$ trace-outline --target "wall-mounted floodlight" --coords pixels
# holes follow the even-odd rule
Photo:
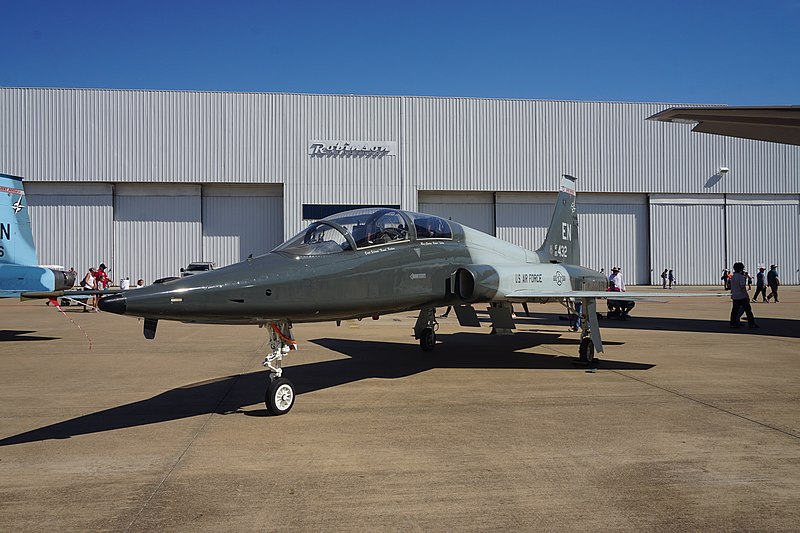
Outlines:
[[[720,167],[718,173],[722,175],[723,175],[729,172],[731,170],[727,167],[724,166]]]

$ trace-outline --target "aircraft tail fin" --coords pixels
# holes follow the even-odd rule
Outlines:
[[[580,254],[578,234],[578,222],[576,206],[576,178],[565,174],[562,179],[550,225],[542,245],[536,252],[539,256],[541,262],[555,263],[580,264]]]
[[[31,228],[31,223],[22,178],[0,174],[0,264],[31,265],[37,265],[36,251]]]

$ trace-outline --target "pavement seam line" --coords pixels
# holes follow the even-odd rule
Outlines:
[[[696,403],[722,412],[731,415],[760,426],[764,427],[791,437],[795,439],[800,439],[800,435],[791,432],[731,411],[713,404],[667,388],[627,374],[618,370],[609,370],[610,372],[658,389]]]
[[[747,417],[723,408],[687,395],[647,381],[624,373],[618,370],[609,369],[608,371],[629,379],[630,379],[691,401],[742,419],[752,423],[775,431],[786,435],[796,439],[800,439],[800,435],[796,434]],[[559,355],[569,357],[571,356],[555,348],[551,348],[552,351]],[[597,369],[603,371],[602,367]]]
[[[131,529],[158,492],[180,463],[188,450],[197,438],[203,431],[212,418],[223,404],[247,368],[253,363],[249,360],[247,365],[243,367],[226,391],[211,413],[206,418],[201,427],[197,430],[171,467],[161,480],[125,529],[126,533]]]

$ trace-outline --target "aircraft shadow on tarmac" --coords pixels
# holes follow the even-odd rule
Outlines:
[[[568,356],[518,352],[541,344],[567,345],[569,353],[577,352],[577,341],[552,333],[524,333],[511,336],[491,336],[470,332],[438,336],[442,341],[432,353],[424,353],[416,345],[404,343],[323,338],[309,341],[346,356],[347,358],[317,362],[285,367],[285,375],[292,380],[299,395],[370,378],[395,379],[407,377],[436,368],[512,369],[533,370],[567,369],[583,372],[587,367],[576,364],[577,357]],[[226,414],[241,412],[240,408],[263,403],[269,371],[262,370],[188,385],[167,391],[151,398],[96,412],[5,438],[0,441],[1,446],[65,438],[180,419],[213,413]],[[647,370],[655,365],[604,360],[600,364],[600,369],[633,370]],[[266,409],[244,412],[252,416],[266,416]]]
[[[605,319],[601,323],[601,329],[605,330],[618,328],[625,329],[650,330],[705,333],[720,333],[741,334],[741,330],[732,330],[729,326],[727,313],[717,320],[683,318],[643,317],[634,316],[630,319],[625,321]],[[756,323],[760,325],[758,329],[748,329],[746,322],[742,321],[742,326],[746,332],[753,334],[792,338],[800,338],[800,331],[797,320],[778,318],[767,318],[756,316]]]
[[[29,335],[32,333],[36,333],[35,331],[15,330],[0,330],[0,342],[9,341],[43,341],[58,340],[58,337],[43,336]]]

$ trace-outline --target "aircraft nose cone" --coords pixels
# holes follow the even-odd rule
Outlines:
[[[127,301],[126,297],[118,294],[119,295],[113,295],[100,299],[98,303],[100,310],[117,314],[125,314]]]

